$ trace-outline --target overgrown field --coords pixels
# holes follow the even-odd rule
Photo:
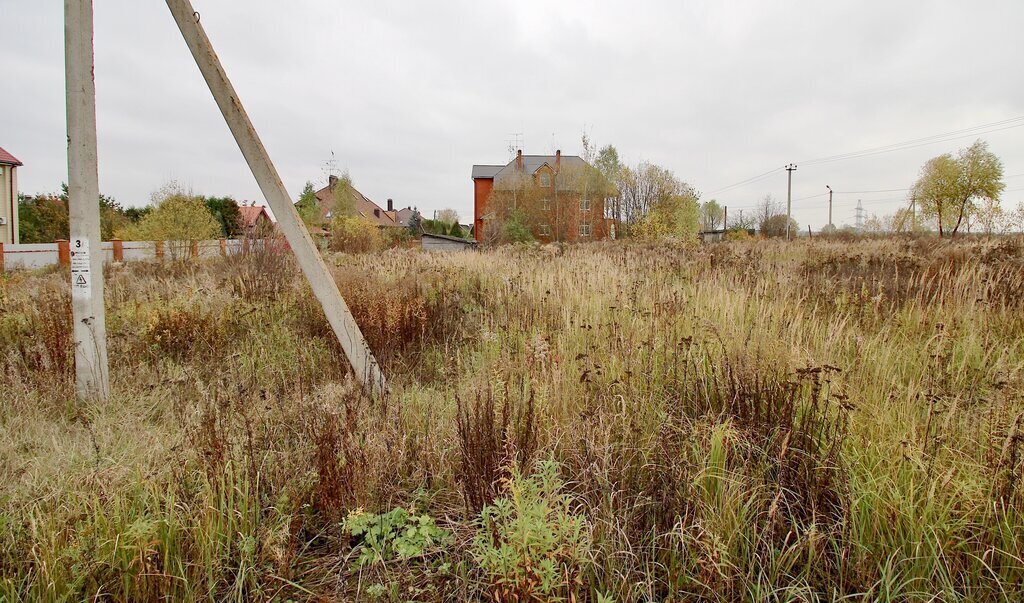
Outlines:
[[[734,243],[692,248],[615,244],[441,255],[404,251],[330,258],[336,279],[391,381],[391,396],[377,401],[360,396],[320,309],[289,258],[270,254],[201,263],[130,264],[107,273],[107,313],[113,396],[109,402],[80,405],[74,401],[67,275],[60,272],[8,275],[0,283],[0,600],[33,600],[598,601],[707,600],[1022,600],[1024,584],[1024,241],[954,242],[923,239],[856,242]]]

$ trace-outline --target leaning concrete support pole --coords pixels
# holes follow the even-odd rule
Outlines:
[[[320,303],[357,377],[368,391],[376,396],[386,391],[385,378],[310,236],[302,223],[284,186],[223,68],[189,0],[165,0],[239,147],[277,219],[278,224]]]
[[[109,394],[108,367],[105,325],[103,267],[104,252],[101,246],[96,125],[93,38],[93,0],[65,0],[65,56],[69,178],[68,182],[70,233],[70,253],[73,330],[75,349],[76,392],[79,400],[105,400]]]

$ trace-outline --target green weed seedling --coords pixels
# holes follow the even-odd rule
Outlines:
[[[538,597],[544,600],[561,599],[565,594],[577,591],[582,583],[581,575],[587,564],[590,543],[587,519],[574,511],[572,498],[563,491],[564,485],[558,475],[558,464],[552,461],[544,461],[537,464],[535,474],[523,477],[513,466],[511,477],[506,482],[506,495],[498,498],[481,511],[477,533],[472,544],[473,556],[487,575],[497,599],[532,600]]]
[[[406,560],[422,556],[432,547],[439,546],[449,538],[449,533],[437,526],[433,518],[426,514],[418,515],[403,508],[396,508],[386,513],[380,514],[366,513],[361,508],[349,514],[344,523],[344,528],[358,541],[356,546],[361,550],[356,562],[359,566],[398,559]]]

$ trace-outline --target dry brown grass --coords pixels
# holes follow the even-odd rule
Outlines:
[[[368,599],[371,592],[422,600],[466,600],[494,591],[469,553],[477,509],[506,497],[510,470],[553,458],[588,532],[589,561],[564,569],[576,599],[656,600],[1015,599],[1024,593],[1022,414],[1024,410],[1024,247],[1016,240],[815,242],[740,242],[696,248],[622,244],[569,247],[562,253],[523,247],[441,257],[407,251],[331,256],[332,271],[395,390],[388,400],[365,400],[351,381],[323,313],[285,254],[197,263],[138,264],[115,268],[106,277],[114,397],[107,403],[73,404],[64,273],[14,274],[0,281],[0,422],[0,598],[145,600]],[[355,550],[341,523],[353,509],[380,512],[413,505],[453,533],[449,547],[408,560],[354,568]]]

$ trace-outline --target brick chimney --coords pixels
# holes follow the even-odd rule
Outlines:
[[[560,169],[560,164],[561,152],[560,150],[556,150],[555,159],[555,170],[557,173]]]
[[[387,211],[389,212],[394,211],[393,207],[393,201],[390,197],[387,200]]]
[[[523,169],[522,154],[522,150],[520,149],[518,150],[517,151],[517,156],[516,160],[517,164],[517,171],[522,171]]]
[[[329,175],[328,182],[330,190],[331,189],[333,189],[337,183],[338,179],[338,177],[334,175]]]

